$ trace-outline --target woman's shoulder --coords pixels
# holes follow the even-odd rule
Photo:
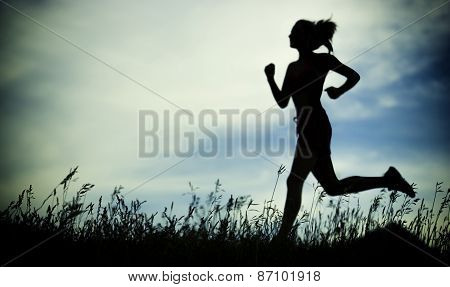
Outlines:
[[[290,68],[294,68],[299,65],[300,61],[299,63],[299,60],[295,61],[294,61],[288,64],[288,70]]]
[[[316,55],[316,59],[324,66],[326,66],[328,70],[332,70],[334,67],[339,65],[340,63],[338,59],[333,55],[329,53],[318,53],[314,55]]]
[[[289,73],[292,73],[298,70],[299,68],[299,61],[294,61],[290,63],[289,63],[287,67],[287,71],[285,72]]]

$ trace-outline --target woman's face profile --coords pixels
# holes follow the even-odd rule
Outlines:
[[[304,42],[303,32],[302,31],[301,27],[298,26],[300,25],[295,25],[292,29],[290,35],[289,34],[290,43],[290,47],[293,48],[300,48],[302,43]]]

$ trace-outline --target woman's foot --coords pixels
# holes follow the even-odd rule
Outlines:
[[[411,197],[415,197],[415,193],[413,188],[401,175],[396,168],[391,166],[388,170],[384,175],[384,176],[388,181],[388,190],[397,190],[406,194]]]

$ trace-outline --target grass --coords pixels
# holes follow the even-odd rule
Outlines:
[[[288,241],[282,243],[270,242],[281,224],[282,212],[273,206],[273,193],[271,200],[257,204],[249,196],[227,197],[218,179],[213,190],[203,201],[198,195],[194,186],[190,184],[190,203],[184,216],[174,215],[173,204],[159,213],[148,214],[140,211],[145,201],[134,200],[126,204],[122,187],[116,187],[107,203],[101,196],[96,203],[86,203],[86,195],[94,188],[93,184],[86,183],[69,198],[69,189],[79,168],[74,168],[40,204],[36,204],[32,186],[25,190],[4,210],[0,212],[1,242],[0,263],[10,266],[444,266],[450,263],[450,190],[444,191],[441,183],[436,183],[433,202],[428,206],[424,199],[412,199],[395,192],[383,191],[373,199],[368,210],[364,211],[359,202],[350,203],[350,197],[326,197],[320,186],[315,186],[313,202],[310,207],[303,207]],[[15,257],[50,237],[52,238],[19,258]],[[276,185],[285,168],[281,167],[277,172]]]

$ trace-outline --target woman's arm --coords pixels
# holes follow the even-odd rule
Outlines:
[[[287,107],[288,103],[289,103],[290,95],[284,91],[286,91],[286,86],[289,69],[289,67],[288,66],[288,71],[286,74],[285,80],[283,84],[283,88],[284,89],[280,90],[277,85],[274,78],[275,70],[275,65],[271,63],[271,64],[267,65],[264,70],[267,77],[268,82],[272,92],[273,96],[279,107],[283,109],[283,108]]]
[[[335,87],[329,87],[325,89],[331,99],[336,99],[349,90],[355,86],[360,79],[360,77],[358,73],[349,67],[341,63],[337,58],[330,54],[329,61],[330,69],[347,78],[346,82],[342,86],[337,88]]]

